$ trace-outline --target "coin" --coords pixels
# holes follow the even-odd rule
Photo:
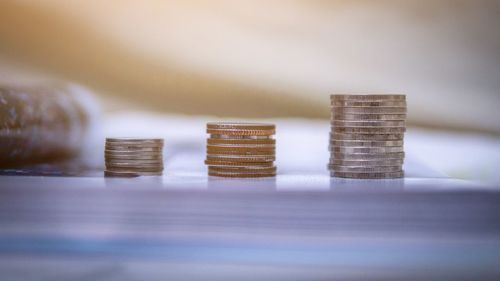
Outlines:
[[[164,168],[162,167],[164,166],[156,167],[141,167],[137,166],[137,167],[128,166],[124,167],[120,166],[106,166],[106,169],[110,171],[121,172],[138,172],[142,173],[143,172],[162,172]]]
[[[274,165],[273,161],[267,162],[253,162],[233,161],[225,161],[209,160],[205,160],[205,164],[211,166],[223,166],[244,167],[270,167]]]
[[[261,123],[252,123],[232,122],[211,122],[207,123],[207,129],[226,130],[228,129],[233,130],[275,130],[275,125],[273,124]]]
[[[116,143],[121,144],[119,143],[136,144],[144,144],[148,143],[155,144],[163,144],[164,142],[164,140],[160,138],[147,139],[135,138],[106,138],[106,143],[108,143],[112,144]]]
[[[230,129],[223,129],[225,130],[217,129],[211,129],[207,128],[207,133],[212,134],[219,135],[223,135],[234,136],[232,135],[239,136],[268,136],[273,135],[275,134],[275,130],[250,130]]]
[[[380,153],[369,153],[371,154],[363,153],[344,153],[332,152],[331,155],[331,159],[352,160],[373,160],[377,159],[381,160],[392,159],[403,159],[406,153],[402,152],[398,152]]]
[[[243,156],[223,155],[215,155],[207,154],[207,159],[205,160],[223,161],[234,162],[270,162],[275,161],[275,157],[274,155],[270,156],[265,155],[261,156]]]
[[[222,140],[230,139],[231,140],[274,140],[272,137],[272,135],[246,135],[235,135],[215,134],[211,134],[210,137],[212,139],[217,140],[221,139]]]
[[[338,100],[359,101],[386,101],[390,100],[397,101],[405,101],[406,99],[406,95],[396,94],[382,94],[372,95],[368,94],[358,95],[342,95],[334,94],[330,96],[331,100]]]
[[[333,120],[332,122],[331,120],[331,125],[337,127],[405,127],[406,123],[405,121],[357,121]]]
[[[330,133],[330,138],[333,140],[359,140],[380,141],[386,141],[403,140],[404,138],[404,134],[400,133],[401,134],[369,134],[355,133],[351,134],[347,133],[338,133],[332,132],[334,133]]]
[[[399,166],[403,165],[403,159],[397,159],[375,160],[351,160],[335,159],[331,159],[329,162],[330,165],[334,165],[355,166],[362,166],[366,167],[383,166]]]
[[[374,141],[352,140],[340,140],[330,139],[330,146],[336,146],[357,147],[385,147],[402,146],[404,145],[404,141]]]
[[[207,146],[207,153],[211,154],[214,153],[233,153],[237,154],[242,153],[249,153],[266,154],[270,154],[268,153],[274,154],[275,152],[275,148],[273,147],[241,147],[229,146],[225,147],[211,146]]]
[[[118,150],[130,150],[147,148],[156,149],[162,149],[163,145],[159,144],[145,143],[147,144],[126,144],[122,143],[118,144],[114,144],[106,143],[105,145],[105,149]]]
[[[347,114],[361,114],[365,115],[370,114],[378,114],[376,115],[385,114],[404,114],[408,113],[406,107],[334,107],[333,106],[332,111],[334,115],[342,114],[340,115]]]
[[[105,176],[108,177],[123,177],[127,178],[134,177],[139,177],[140,175],[140,173],[134,172],[121,172],[111,171],[105,170],[104,173]]]
[[[327,165],[327,168],[335,172],[352,172],[371,173],[375,173],[398,172],[402,171],[402,167],[400,166],[377,166],[373,167],[357,166],[352,166],[332,165]]]
[[[109,159],[105,159],[106,163],[117,163],[115,164],[121,163],[140,164],[148,164],[152,165],[153,164],[157,165],[159,164],[163,164],[163,159],[111,159],[107,158]]]
[[[118,157],[122,157],[126,158],[127,157],[139,159],[139,158],[148,157],[160,157],[162,156],[162,152],[158,151],[142,151],[138,152],[136,151],[127,151],[123,152],[121,151],[109,151],[109,150],[104,152],[105,158],[111,157],[112,158]]]
[[[355,121],[380,120],[402,120],[402,121],[406,120],[406,114],[346,114],[336,113],[332,115],[332,117],[331,121],[336,120],[346,120],[346,121],[350,120]]]
[[[340,153],[365,153],[369,154],[380,153],[386,153],[403,152],[405,148],[401,147],[343,147],[333,146],[335,147],[331,147],[330,151]]]
[[[237,178],[254,178],[271,177],[275,177],[277,173],[270,172],[272,173],[254,173],[250,174],[246,173],[233,173],[223,172],[209,171],[208,174],[210,176],[218,177]]]
[[[209,172],[231,173],[237,173],[254,174],[271,173],[275,173],[277,169],[275,166],[269,167],[225,167],[209,166],[208,169]]]
[[[132,160],[137,161],[144,160],[159,161],[163,161],[163,159],[162,155],[142,155],[136,156],[124,155],[126,156],[115,155],[111,154],[110,156],[109,154],[104,158],[108,161],[115,161]]]
[[[377,173],[369,173],[347,172],[339,172],[333,171],[329,174],[333,177],[349,178],[356,179],[381,179],[398,178],[402,178],[404,175],[404,171],[397,172]]]
[[[336,99],[331,101],[331,105],[335,107],[406,107],[406,101],[354,101],[340,100]]]
[[[109,168],[113,167],[124,168],[129,167],[133,168],[148,169],[153,169],[157,168],[158,169],[163,168],[163,163],[159,162],[157,163],[153,163],[125,162],[107,162],[106,161],[105,166]]]
[[[208,139],[207,140],[207,144],[210,145],[272,145],[274,146],[276,142],[274,139],[218,139],[210,138]]]
[[[163,148],[151,147],[132,148],[128,147],[112,147],[106,146],[105,148],[105,152],[111,152],[109,153],[120,152],[137,152],[135,153],[142,152],[161,152]]]
[[[403,127],[388,127],[390,128],[382,127],[333,127],[331,131],[335,133],[358,134],[401,134],[405,132],[407,128]]]

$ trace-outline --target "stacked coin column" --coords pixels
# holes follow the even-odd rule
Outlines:
[[[275,133],[275,124],[251,123],[238,123],[218,122],[218,123],[207,123],[207,133],[211,135],[207,140],[207,157],[205,162],[208,166],[208,176],[244,178],[271,177],[276,176],[275,155],[275,140],[273,137]]]
[[[105,146],[105,163],[106,169],[104,172],[107,177],[124,177],[147,176],[158,176],[163,174],[163,139],[146,139],[124,138],[107,138]]]
[[[406,95],[331,95],[331,107],[332,111],[330,141],[329,147],[330,153],[330,160],[328,168],[332,177],[368,179],[399,178],[405,176],[402,167],[404,159],[404,134],[406,130]]]

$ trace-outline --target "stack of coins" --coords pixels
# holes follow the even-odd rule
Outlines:
[[[367,179],[399,178],[404,176],[402,167],[404,159],[404,134],[406,130],[406,95],[331,95],[332,117],[329,149],[330,153],[330,160],[328,168],[332,177]]]
[[[275,155],[275,140],[273,137],[275,133],[275,124],[251,123],[238,123],[218,122],[218,123],[207,123],[207,133],[211,135],[207,140],[207,157],[205,163],[208,167],[208,172],[209,176],[244,178],[271,177],[276,176]]]
[[[105,145],[105,164],[106,168],[104,172],[105,176],[114,177],[158,176],[163,174],[163,139],[148,139],[126,138],[107,138]]]

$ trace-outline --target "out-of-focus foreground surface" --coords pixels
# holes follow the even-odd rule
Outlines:
[[[499,133],[500,75],[500,1],[222,1],[65,1],[61,0],[29,1],[0,1],[0,80],[19,79],[25,68],[44,75],[76,81],[95,90],[102,96],[123,98],[133,106],[179,113],[248,117],[312,117],[325,118],[329,115],[327,97],[331,92],[394,92],[408,94],[409,120],[411,124]]]

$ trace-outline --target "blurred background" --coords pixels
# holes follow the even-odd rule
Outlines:
[[[327,120],[329,116],[329,95],[333,93],[402,93],[408,95],[408,124],[419,129],[422,137],[414,144],[433,165],[457,177],[500,182],[495,172],[500,160],[500,121],[500,1],[457,1],[453,0],[431,1],[241,1],[164,1],[160,0],[126,1],[1,0],[0,5],[0,82],[17,83],[50,80],[72,81],[91,89],[99,99],[103,113],[139,111],[149,113],[171,114],[248,118],[302,118]]]

